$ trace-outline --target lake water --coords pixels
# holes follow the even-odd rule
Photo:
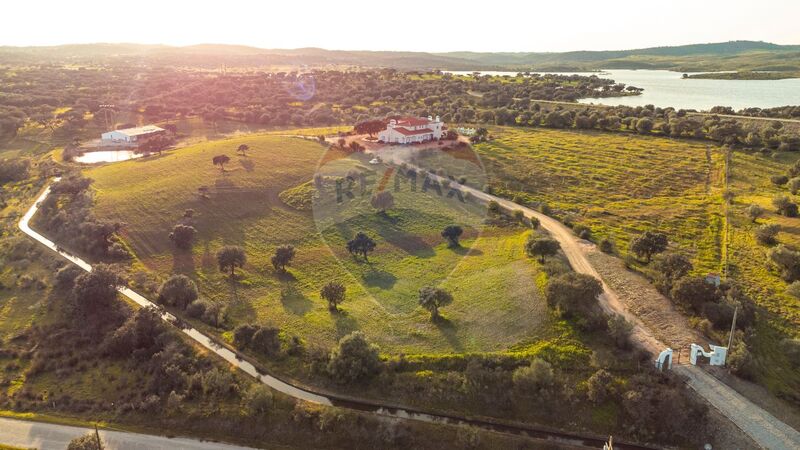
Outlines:
[[[722,80],[700,79],[682,79],[682,73],[663,70],[605,70],[596,74],[603,78],[610,78],[616,81],[645,89],[641,95],[636,96],[580,99],[579,102],[610,105],[643,106],[649,104],[661,107],[671,107],[687,109],[707,110],[715,106],[729,106],[737,110],[748,107],[766,108],[790,105],[800,105],[800,78],[780,80]],[[515,75],[517,72],[484,72],[495,75]],[[460,74],[468,74],[472,72],[452,72]],[[590,75],[594,74],[585,72],[578,75]]]
[[[100,151],[86,152],[81,155],[74,158],[75,161],[80,163],[91,164],[107,162],[117,162],[129,160],[143,156],[143,154],[128,150],[117,150],[113,151]]]

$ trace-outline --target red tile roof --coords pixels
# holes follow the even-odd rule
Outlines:
[[[394,130],[402,134],[407,136],[412,135],[417,135],[422,134],[433,133],[433,130],[427,128],[415,130],[410,130],[406,128],[400,127],[395,127]]]
[[[427,119],[420,118],[414,117],[401,117],[396,119],[398,125],[414,126],[418,126],[427,125],[431,122]]]

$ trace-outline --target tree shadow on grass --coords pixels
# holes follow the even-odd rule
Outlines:
[[[439,316],[431,321],[437,327],[454,351],[463,353],[464,349],[463,345],[457,335],[457,331],[455,323],[443,316]]]
[[[459,245],[458,247],[449,247],[448,249],[454,253],[464,256],[480,256],[484,254],[482,250],[475,248],[464,247]]]
[[[304,315],[313,308],[313,302],[306,297],[293,283],[285,283],[282,288],[280,295],[282,304],[286,310],[296,315]]]
[[[283,282],[292,282],[297,281],[297,279],[294,274],[288,271],[289,270],[283,271],[279,270],[274,272],[277,279]]]
[[[337,310],[330,310],[330,313],[335,322],[336,334],[337,340],[359,329],[358,325],[355,319],[351,317],[347,311],[339,309]]]
[[[201,258],[201,266],[205,272],[207,272],[215,270],[217,263],[214,255],[211,253],[209,243],[206,241],[204,244],[204,250],[203,254]]]
[[[435,251],[422,237],[409,233],[392,223],[385,222],[385,225],[378,228],[377,232],[384,240],[393,246],[409,254],[422,258],[427,258],[435,256]]]
[[[393,287],[397,280],[396,276],[389,272],[371,267],[366,272],[361,275],[366,285],[373,287],[378,287],[382,289],[390,289]]]
[[[187,275],[193,275],[196,269],[192,251],[188,249],[179,249],[175,248],[173,251],[173,262],[172,273]]]
[[[254,161],[250,159],[243,158],[239,158],[239,162],[241,166],[246,170],[244,171],[250,172],[254,171],[256,165]]]

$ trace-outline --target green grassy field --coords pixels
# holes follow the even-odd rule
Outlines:
[[[668,233],[670,240],[691,256],[697,271],[719,271],[723,223],[721,194],[723,154],[719,148],[690,141],[622,134],[539,129],[493,128],[494,140],[475,147],[487,169],[492,185],[498,193],[526,202],[543,202],[573,222],[589,226],[597,240],[608,237],[622,254],[626,254],[631,238],[648,229],[657,229]]]
[[[536,262],[524,257],[523,244],[530,231],[520,227],[482,227],[474,217],[465,223],[461,207],[444,207],[434,197],[404,192],[395,194],[396,207],[383,216],[370,209],[363,198],[346,218],[326,225],[323,221],[319,232],[310,210],[290,207],[280,200],[281,193],[310,181],[326,148],[316,142],[278,136],[252,135],[193,145],[157,158],[147,158],[86,170],[97,191],[97,215],[127,222],[123,237],[136,254],[136,266],[153,272],[163,279],[173,272],[187,273],[197,281],[203,297],[227,305],[228,327],[250,322],[273,324],[312,343],[328,346],[352,330],[362,330],[386,352],[429,353],[502,350],[515,344],[553,337],[561,328],[553,327],[537,281],[542,275]],[[417,291],[420,286],[441,284],[452,292],[456,301],[442,312],[447,321],[432,323],[427,312],[417,306]],[[217,268],[214,253],[225,243],[244,246],[249,260],[236,283],[231,283]],[[175,251],[167,235],[188,207],[194,210],[198,235],[191,254]],[[358,231],[366,231],[379,244],[369,263],[357,262],[344,251],[344,243]],[[322,285],[332,279],[346,284],[348,296],[339,313],[331,313],[318,293]],[[273,251],[280,244],[292,244],[299,250],[287,276],[275,272],[268,261]],[[450,223],[466,224],[462,249],[449,249],[438,233]],[[212,156],[224,152],[233,157],[225,174],[211,164]],[[251,147],[248,157],[233,156],[240,143]],[[197,195],[199,186],[209,186],[209,199]],[[340,163],[363,167],[363,162],[352,160]]]

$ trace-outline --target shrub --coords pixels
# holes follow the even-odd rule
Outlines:
[[[616,394],[616,384],[612,375],[604,369],[600,369],[587,380],[587,395],[590,401],[596,404],[599,404],[604,402]]]
[[[206,311],[208,303],[202,300],[197,300],[187,305],[186,310],[186,315],[192,318],[198,319],[202,317]]]
[[[790,179],[788,183],[788,187],[792,195],[796,195],[800,189],[800,177],[795,177]]]
[[[798,208],[797,204],[793,203],[788,196],[784,195],[779,195],[774,198],[773,199],[772,203],[778,213],[787,217],[797,217],[798,213]]]
[[[72,439],[67,446],[67,450],[102,450],[106,448],[105,445],[96,432],[89,432],[91,433]]]
[[[535,217],[531,217],[530,220],[531,228],[535,230],[539,228],[540,224],[540,220],[539,219]]]
[[[726,363],[733,373],[745,379],[753,379],[755,372],[755,363],[748,347],[748,346],[742,336],[741,332],[737,332],[734,341],[733,348],[729,350],[727,357]]]
[[[362,332],[356,331],[339,340],[338,344],[330,352],[327,371],[332,378],[340,383],[350,383],[371,378],[381,369],[381,362],[378,351],[378,347],[369,343]]]
[[[235,347],[239,349],[243,349],[249,346],[252,340],[253,336],[258,329],[257,325],[247,324],[243,324],[238,326],[234,329],[233,336],[233,343]]]
[[[782,340],[781,344],[782,348],[790,363],[794,368],[800,368],[800,339],[787,339]]]
[[[260,383],[252,385],[247,391],[243,397],[243,406],[250,415],[260,414],[268,411],[272,407],[273,401],[273,395],[271,389],[267,386]]]
[[[569,272],[550,280],[545,291],[546,298],[550,307],[556,307],[564,316],[580,318],[579,325],[584,328],[591,329],[601,328],[605,323],[597,298],[603,291],[601,283],[592,276],[573,272]]]
[[[787,281],[794,281],[800,279],[800,253],[782,245],[778,245],[778,246],[770,250],[769,254],[770,260],[780,268],[782,277]]]
[[[498,202],[492,200],[488,202],[487,207],[488,213],[490,217],[498,216],[502,213],[501,208]]]
[[[609,334],[614,340],[616,345],[621,349],[625,349],[629,347],[630,342],[629,338],[634,326],[631,322],[628,321],[621,315],[614,314],[607,322]]]
[[[672,289],[671,295],[674,300],[699,312],[704,304],[708,302],[715,302],[719,300],[719,294],[716,286],[708,282],[702,277],[686,277],[679,280]]]
[[[747,212],[749,218],[754,222],[764,214],[764,210],[760,205],[756,204],[752,204],[748,207]]]
[[[796,298],[800,298],[800,281],[795,281],[793,282],[787,286],[786,290],[787,294],[788,294]]]
[[[770,178],[770,181],[774,184],[778,186],[782,186],[786,184],[789,180],[789,178],[785,175],[775,175]]]
[[[191,279],[184,275],[173,275],[160,286],[157,299],[159,303],[170,306],[174,306],[183,309],[188,305],[195,301],[198,297],[198,291],[196,285]]]
[[[776,237],[780,230],[780,226],[777,224],[763,224],[756,229],[755,234],[756,239],[761,243],[767,245],[771,245],[776,243]]]
[[[205,372],[202,376],[202,390],[205,395],[213,395],[221,397],[227,397],[234,393],[238,390],[238,387],[231,372],[229,371],[215,368]]]
[[[529,366],[523,366],[514,370],[512,377],[513,382],[516,387],[524,392],[535,393],[553,386],[555,379],[553,369],[549,363],[539,358],[534,358]]]
[[[257,329],[253,335],[250,344],[251,348],[255,351],[267,355],[276,355],[280,350],[279,328],[265,327],[262,326]]]
[[[83,270],[76,266],[72,264],[67,264],[59,269],[56,273],[55,278],[57,286],[61,288],[72,288],[77,277],[83,273]]]
[[[574,233],[580,238],[586,240],[591,240],[591,229],[588,227],[584,225],[580,224],[576,225],[572,228]]]
[[[612,254],[614,253],[614,248],[613,244],[609,239],[605,238],[599,243],[599,248],[603,253]]]

